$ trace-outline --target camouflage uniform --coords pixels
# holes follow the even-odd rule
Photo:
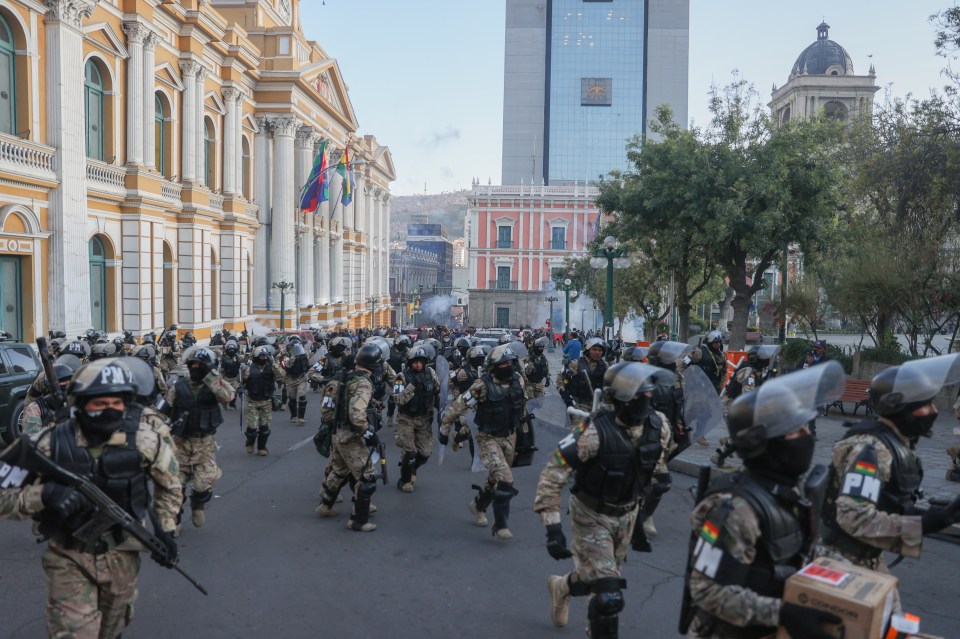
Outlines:
[[[369,371],[358,366],[347,380],[343,395],[346,406],[346,420],[338,425],[332,439],[332,451],[327,476],[322,487],[321,498],[322,502],[316,513],[323,517],[337,514],[332,508],[344,484],[349,483],[354,492],[354,513],[347,525],[352,529],[362,531],[374,530],[375,526],[367,522],[370,509],[370,498],[376,487],[376,478],[370,460],[370,450],[363,437],[368,428],[368,409],[374,390]]]
[[[110,530],[101,539],[112,547],[100,555],[71,548],[71,538],[61,532],[54,533],[41,560],[48,586],[46,609],[48,637],[86,639],[113,639],[132,621],[134,602],[137,596],[136,581],[140,565],[140,543],[125,535],[118,541]],[[169,532],[174,529],[176,516],[180,507],[181,489],[173,442],[164,419],[150,408],[145,408],[135,438],[135,445],[140,454],[142,467],[154,482],[153,505],[163,531]],[[34,483],[25,487],[0,489],[0,517],[19,520],[28,519],[44,510],[41,483]],[[31,437],[41,454],[51,457],[51,428]],[[104,446],[124,446],[127,442],[126,434],[118,431]],[[84,435],[77,428],[76,443],[81,448],[88,448]]]
[[[530,355],[527,359],[523,372],[524,376],[528,380],[527,387],[527,399],[534,399],[543,397],[545,394],[545,382],[549,385],[549,365],[545,357],[542,353],[538,356]],[[529,381],[532,377],[535,379],[540,378],[537,382]]]
[[[159,366],[165,375],[169,375],[178,365],[179,356],[182,350],[179,340],[173,340],[169,342],[165,339],[161,339],[158,343],[158,349],[160,353],[160,357]]]
[[[246,405],[245,425],[246,449],[247,454],[253,454],[255,444],[260,455],[267,455],[266,442],[271,432],[270,427],[272,420],[272,390],[265,388],[257,388],[255,392],[250,388],[250,384],[255,382],[251,379],[251,374],[256,374],[262,369],[257,363],[253,361],[245,371],[244,387],[249,393],[249,400]],[[270,359],[270,369],[273,374],[274,382],[283,380],[285,373],[277,361]],[[262,370],[266,370],[267,366],[263,366]]]
[[[620,576],[639,510],[637,500],[614,507],[605,503],[593,503],[589,495],[582,491],[572,495],[569,501],[572,534],[573,570],[564,577],[551,578],[551,582],[561,579],[560,588],[569,596],[584,596],[590,593],[593,586],[604,580],[616,581],[618,591],[623,586]],[[597,427],[592,421],[576,427],[549,459],[539,478],[533,509],[538,513],[544,526],[561,524],[562,491],[575,471],[564,455],[575,455],[579,466],[600,458],[601,436]],[[666,470],[666,461],[671,439],[670,426],[666,417],[657,413],[662,425],[655,439],[659,444],[660,453],[652,471],[652,475]],[[627,427],[603,409],[599,414],[608,416],[615,426],[626,430],[629,439],[637,448],[646,444],[647,421],[640,425]]]
[[[727,363],[726,356],[722,350],[716,351],[705,344],[690,354],[690,359],[693,364],[700,367],[707,375],[710,380],[713,384],[718,395],[721,393],[727,372]]]
[[[287,400],[291,413],[291,423],[303,424],[307,401],[306,395],[308,387],[307,374],[311,368],[305,356],[288,356],[283,365],[285,373],[285,385]]]
[[[53,399],[48,395],[46,395],[32,402],[24,408],[21,419],[21,432],[25,434],[32,435],[38,433],[45,428],[54,424],[58,419],[64,419],[69,417],[69,407],[64,407],[55,413],[50,407],[49,403]]]
[[[886,551],[912,558],[919,558],[923,542],[921,516],[885,512],[877,505],[884,487],[892,483],[893,453],[881,439],[874,435],[865,433],[852,435],[837,442],[832,450],[832,475],[836,481],[834,499],[828,496],[817,554],[882,572],[889,572],[881,551]],[[883,420],[893,435],[898,438],[916,461],[916,447],[888,421]],[[895,602],[896,610],[901,609],[898,594]]]
[[[582,357],[578,360],[569,362],[566,370],[559,372],[557,380],[557,389],[562,389],[579,410],[586,412],[591,412],[593,407],[592,391],[602,387],[602,376],[607,367],[602,359],[596,362],[591,361],[588,357]],[[588,392],[592,395],[587,397]]]
[[[194,512],[193,521],[195,526],[202,526],[204,522],[203,510],[205,505],[212,497],[212,486],[222,475],[222,471],[216,462],[216,444],[214,432],[210,432],[197,436],[181,427],[174,431],[183,434],[174,436],[181,483],[183,487],[182,501],[187,500],[186,488],[188,483],[192,486],[191,499],[191,508]],[[205,389],[209,390],[221,406],[235,397],[235,391],[216,370],[212,370],[200,383],[195,383],[188,377],[184,378],[195,398]],[[169,389],[166,400],[177,412],[177,384]],[[179,514],[177,528],[179,532]]]
[[[392,374],[393,381],[399,384],[404,384],[403,389],[396,397],[395,401],[399,408],[399,413],[395,435],[395,441],[403,456],[401,462],[401,475],[397,485],[406,492],[412,492],[416,479],[416,472],[419,467],[425,464],[432,452],[433,441],[432,437],[433,411],[434,402],[440,391],[440,381],[434,369],[424,366],[422,373],[430,376],[432,384],[432,391],[425,390],[420,384],[413,381],[418,375],[412,368],[408,368],[399,376]],[[413,400],[427,404],[425,414],[412,415],[409,409]],[[389,365],[385,365],[385,371],[393,372]],[[424,396],[429,393],[429,397]]]
[[[232,355],[228,353],[221,355],[220,364],[220,370],[225,380],[235,389],[239,389],[240,385],[239,379],[240,375],[240,369],[243,364],[245,359],[243,355],[238,352]],[[230,408],[235,408],[236,398],[229,403]]]

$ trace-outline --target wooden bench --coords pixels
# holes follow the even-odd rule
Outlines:
[[[824,407],[823,414],[826,415],[828,410],[832,407],[836,406],[841,410],[841,414],[846,415],[843,403],[848,402],[854,404],[853,412],[854,416],[862,405],[865,409],[865,414],[869,415],[872,411],[869,394],[870,381],[854,379],[848,376],[846,379],[844,390],[840,397],[834,402]]]

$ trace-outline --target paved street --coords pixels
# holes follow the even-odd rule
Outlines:
[[[549,622],[546,575],[566,572],[570,563],[551,560],[545,550],[543,529],[531,509],[536,477],[553,443],[563,434],[559,425],[562,405],[551,389],[552,398],[536,413],[545,420],[540,431],[540,451],[534,466],[515,472],[520,495],[513,501],[512,542],[497,542],[487,529],[474,528],[466,506],[481,475],[470,473],[468,454],[447,452],[444,464],[438,467],[436,453],[421,473],[415,494],[401,494],[392,483],[375,493],[377,532],[359,535],[345,529],[346,516],[320,521],[314,514],[324,462],[312,447],[313,426],[300,427],[288,424],[285,413],[276,412],[269,458],[245,455],[236,412],[229,412],[219,436],[224,473],[203,529],[193,529],[187,521],[181,538],[182,566],[208,588],[211,597],[205,598],[180,577],[145,560],[135,621],[123,638],[182,637],[381,637],[582,637],[586,614],[586,600],[574,600],[569,627],[555,630]],[[658,535],[653,555],[630,554],[625,571],[627,607],[620,621],[624,636],[675,637],[687,541],[691,478],[676,472],[673,491],[666,497],[657,516]],[[26,522],[0,522],[0,596],[6,603],[0,636],[19,639],[43,636],[44,583],[39,558],[43,548],[34,543]],[[896,568],[906,608],[921,615],[927,632],[953,637],[960,615],[956,607],[955,572],[939,568],[957,563],[960,547],[930,539],[920,561],[906,560]],[[826,443],[842,427],[833,418],[821,421],[820,457],[826,455]],[[960,485],[944,482],[941,470],[929,470],[926,483],[940,491],[957,491]],[[941,442],[923,442],[928,470],[942,452]],[[696,446],[683,456],[690,463],[704,461],[709,449]],[[389,471],[396,480],[396,448],[388,442]],[[311,410],[317,409],[319,394],[310,394]]]

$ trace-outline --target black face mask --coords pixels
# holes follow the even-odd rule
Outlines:
[[[759,457],[746,462],[749,469],[788,483],[794,483],[805,473],[809,470],[813,460],[815,442],[812,435],[806,435],[791,439],[780,437],[768,441],[766,453]]]
[[[651,397],[644,395],[636,397],[632,400],[624,405],[617,415],[619,419],[629,426],[635,426],[641,424],[650,412],[651,401]]]
[[[113,409],[106,409],[99,411],[88,411],[84,409],[80,409],[77,414],[77,418],[81,431],[92,446],[100,446],[110,438],[121,426],[125,412]]]
[[[897,418],[894,422],[901,433],[906,437],[916,442],[919,437],[932,437],[932,427],[938,416],[938,413],[932,413],[922,416],[916,416],[909,412]]]
[[[498,380],[505,381],[511,380],[514,372],[512,364],[508,366],[499,366],[493,369],[493,374]]]
[[[189,373],[191,381],[199,383],[206,377],[209,371],[202,367],[193,367],[189,369]]]

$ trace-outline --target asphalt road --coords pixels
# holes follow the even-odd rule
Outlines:
[[[587,601],[573,600],[570,626],[558,630],[550,624],[546,576],[569,571],[570,562],[556,562],[546,554],[543,529],[532,509],[537,474],[554,442],[563,434],[559,426],[546,424],[540,431],[540,451],[533,467],[516,470],[517,496],[509,524],[516,538],[506,542],[495,540],[489,530],[474,527],[466,505],[474,493],[469,487],[484,475],[470,473],[468,452],[447,453],[443,466],[437,466],[437,453],[421,471],[415,494],[402,494],[394,484],[380,486],[373,500],[380,510],[372,518],[379,528],[371,534],[354,533],[345,528],[348,503],[339,504],[340,517],[320,520],[314,514],[324,463],[309,440],[314,428],[289,425],[286,413],[276,412],[270,457],[263,458],[244,454],[238,412],[229,412],[218,436],[224,475],[208,508],[206,527],[195,529],[187,522],[180,540],[183,567],[208,588],[210,597],[203,597],[178,575],[144,560],[135,620],[123,638],[186,637],[225,638],[269,637],[417,638],[424,637],[583,637]],[[627,607],[621,617],[622,636],[675,638],[687,543],[691,478],[678,474],[656,517],[659,531],[652,554],[630,553],[625,570]],[[40,564],[41,547],[33,541],[28,522],[0,522],[0,600],[5,601],[0,637],[33,638],[44,636],[44,582]],[[960,547],[930,540],[920,561],[905,560],[896,570],[906,608],[921,615],[926,632],[955,637],[960,614],[957,604],[955,569]],[[554,397],[537,413],[559,424],[560,401]],[[389,470],[395,482],[397,454],[392,441],[388,441]],[[319,395],[309,395],[311,409],[317,408]]]

